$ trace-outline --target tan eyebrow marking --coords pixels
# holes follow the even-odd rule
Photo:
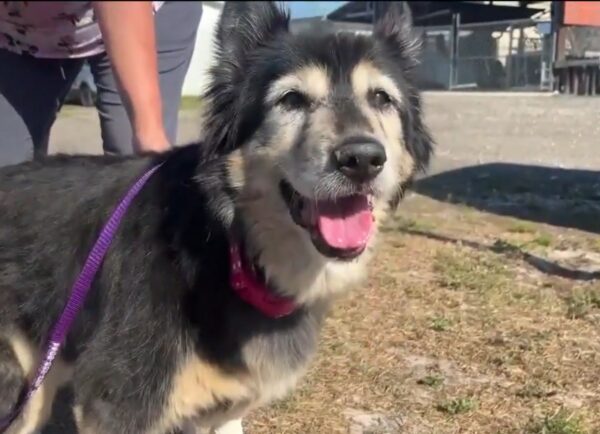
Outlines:
[[[287,91],[291,89],[295,89],[304,93],[314,100],[318,100],[326,98],[331,88],[331,84],[326,69],[320,66],[312,65],[300,69],[284,76],[277,80],[270,88],[267,95],[267,100],[273,102],[279,98]]]
[[[351,75],[352,87],[354,92],[357,97],[362,98],[368,94],[369,90],[380,88],[388,93],[393,98],[397,101],[402,102],[402,96],[394,80],[379,69],[369,62],[360,62],[354,69]]]

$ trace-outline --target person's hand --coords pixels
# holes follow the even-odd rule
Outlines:
[[[134,132],[133,137],[133,147],[136,152],[142,153],[146,153],[150,152],[155,153],[161,153],[170,149],[171,145],[163,129],[161,127],[155,131],[142,131]]]
[[[116,2],[94,1],[93,6],[98,17],[104,43],[114,71],[122,100],[131,123],[133,136],[132,140],[134,151],[141,153],[166,151],[171,147],[163,126],[161,93],[160,93],[152,2]]]

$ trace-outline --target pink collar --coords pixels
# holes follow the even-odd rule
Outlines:
[[[238,244],[231,240],[229,249],[230,255],[231,270],[230,281],[231,286],[240,298],[260,311],[267,316],[274,318],[278,318],[286,316],[295,311],[296,307],[295,302],[291,299],[276,295],[268,288],[266,284],[260,281],[253,270],[246,263],[242,258]]]

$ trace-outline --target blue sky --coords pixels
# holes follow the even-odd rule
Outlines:
[[[290,9],[292,19],[299,18],[304,18],[318,16],[322,16],[327,14],[338,8],[346,2],[344,1],[286,1],[287,5]]]

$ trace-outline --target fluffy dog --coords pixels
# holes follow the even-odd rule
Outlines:
[[[163,154],[132,157],[57,157],[0,169],[0,416],[9,413],[25,383],[36,368],[42,344],[69,296],[70,288],[102,227],[125,192],[149,167],[163,163],[129,208],[82,310],[70,332],[58,360],[43,385],[9,433],[30,433],[45,424],[56,390],[67,383],[73,388],[75,417],[80,432],[98,434],[166,433],[184,427],[216,429],[232,422],[234,432],[241,432],[240,419],[251,409],[289,393],[313,357],[320,327],[333,299],[364,281],[380,224],[394,210],[414,175],[428,165],[433,142],[422,120],[419,95],[413,81],[418,52],[409,17],[391,9],[368,36],[349,34],[291,35],[288,15],[272,2],[227,2],[216,33],[217,55],[205,97],[204,140]],[[231,271],[240,265],[260,283],[268,296],[292,306],[284,315],[269,315],[230,284]],[[231,260],[230,249],[234,244],[241,252],[241,264]]]

